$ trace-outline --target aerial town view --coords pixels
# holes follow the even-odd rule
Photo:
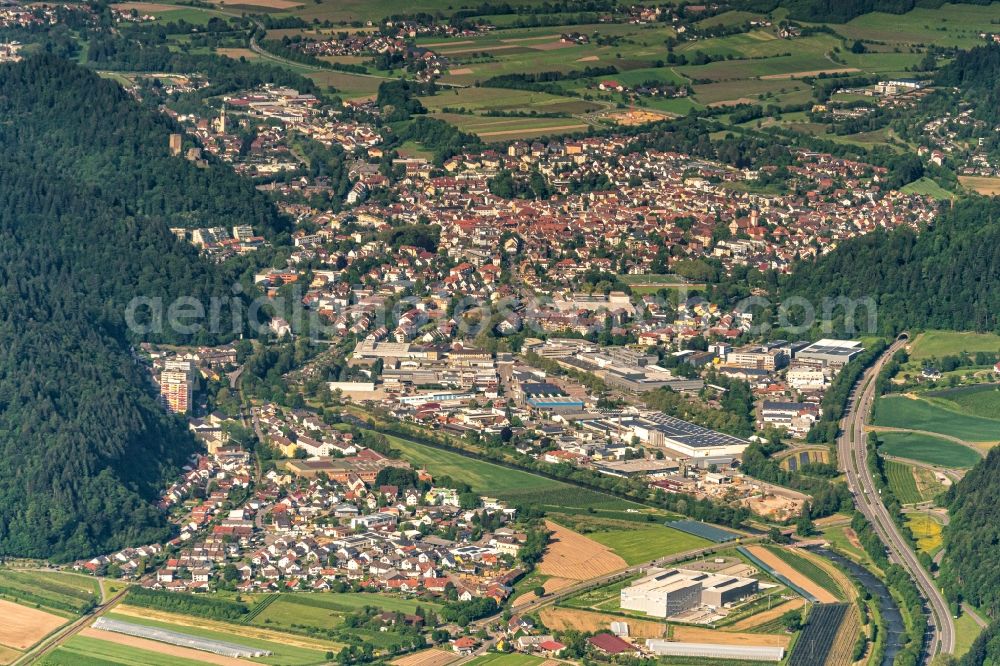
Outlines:
[[[0,666],[357,666],[997,666],[1000,657],[1000,3],[987,0],[272,0],[0,0]]]

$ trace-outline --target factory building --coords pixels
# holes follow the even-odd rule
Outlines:
[[[701,606],[719,608],[742,600],[758,592],[758,580],[684,569],[652,569],[650,574],[621,590],[620,605],[623,610],[635,610],[653,617],[667,618]]]

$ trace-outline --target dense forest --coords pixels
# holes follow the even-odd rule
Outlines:
[[[843,243],[834,251],[816,261],[803,263],[783,281],[780,289],[782,297],[801,296],[819,307],[825,298],[872,299],[877,311],[877,332],[891,334],[909,327],[988,331],[1000,331],[1000,292],[995,288],[1000,281],[1000,201],[974,197],[956,201],[954,206],[942,208],[933,226],[919,233],[903,228],[891,232],[879,231]],[[844,312],[841,308],[834,311],[834,331],[844,329]],[[866,308],[858,308],[859,324],[863,325],[867,316]]]
[[[1000,450],[994,449],[959,482],[950,488],[945,498],[945,503],[949,510],[950,520],[944,531],[944,543],[945,547],[940,576],[942,587],[954,608],[964,600],[994,620],[992,624],[982,633],[961,661],[962,665],[973,666],[995,663],[1000,650],[1000,562],[995,556],[995,550],[1000,542],[1000,504],[996,499],[1000,493]]]
[[[3,176],[0,180],[0,555],[20,555],[64,560],[164,538],[170,529],[152,503],[165,481],[196,447],[182,421],[167,415],[156,403],[147,372],[130,352],[135,339],[124,326],[128,300],[138,295],[165,300],[188,294],[200,299],[229,294],[232,276],[200,259],[193,248],[174,239],[169,226],[250,222],[263,229],[280,229],[280,219],[264,198],[220,166],[202,170],[182,159],[168,158],[169,120],[140,109],[118,86],[81,67],[47,55],[0,67],[0,145],[4,146]],[[231,335],[165,333],[158,337],[169,342],[214,341]]]
[[[964,99],[973,102],[972,111],[975,117],[993,125],[1000,121],[1000,90],[994,85],[1000,73],[1000,46],[992,43],[984,46],[958,51],[954,60],[946,65],[938,72],[935,82],[944,87],[959,88]]]

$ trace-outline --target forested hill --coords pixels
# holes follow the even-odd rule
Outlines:
[[[170,298],[190,294],[200,297],[230,293],[228,278],[168,232],[180,220],[278,224],[278,217],[262,198],[219,168],[207,173],[166,154],[169,125],[133,104],[118,87],[85,69],[45,56],[0,66],[0,143],[4,151],[0,183],[0,554],[67,559],[161,538],[168,534],[167,523],[152,505],[164,483],[195,448],[183,421],[169,416],[156,404],[147,373],[132,357],[124,319],[125,306],[134,295]]]
[[[946,497],[950,520],[944,531],[945,552],[941,565],[940,580],[952,604],[965,600],[993,619],[993,623],[978,639],[962,660],[963,665],[974,666],[995,662],[1000,652],[1000,559],[997,555],[1000,544],[1000,502],[996,501],[1000,493],[1000,449],[992,449],[986,459],[979,463],[959,482],[950,489]]]
[[[877,306],[877,319],[880,332],[893,333],[910,327],[989,331],[1000,330],[1000,228],[1000,201],[976,197],[954,202],[954,207],[944,206],[932,227],[919,233],[906,229],[874,233],[842,243],[836,250],[815,261],[802,262],[781,284],[781,297],[801,296],[818,306],[825,297],[873,298]]]
[[[115,82],[102,79],[86,69],[48,57],[5,68],[0,79],[0,142],[6,155],[12,145],[52,175],[61,175],[94,188],[95,193],[124,208],[128,213],[167,219],[171,226],[227,226],[250,223],[259,232],[276,232],[286,228],[268,199],[256,191],[250,181],[237,176],[227,165],[213,164],[203,170],[186,161],[169,156],[169,135],[181,129],[169,117],[143,109]]]
[[[955,59],[942,68],[937,74],[935,82],[940,86],[959,88],[964,99],[972,103],[972,112],[978,118],[992,125],[1000,122],[1000,89],[995,85],[1000,73],[1000,46],[991,43],[966,50],[962,50],[957,53]]]

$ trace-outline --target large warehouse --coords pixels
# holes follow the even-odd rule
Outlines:
[[[820,362],[829,367],[838,368],[844,365],[864,351],[860,341],[831,339],[821,339],[796,353],[795,358],[799,360],[810,360]]]
[[[717,608],[739,601],[758,592],[758,580],[684,569],[665,569],[653,568],[651,573],[635,582],[630,586],[622,589],[620,595],[620,607],[624,610],[635,610],[654,617],[667,618],[701,606]]]
[[[649,412],[637,417],[622,420],[621,425],[632,429],[633,435],[646,445],[665,448],[690,458],[734,457],[739,456],[749,444],[746,440],[697,425],[660,413]]]

